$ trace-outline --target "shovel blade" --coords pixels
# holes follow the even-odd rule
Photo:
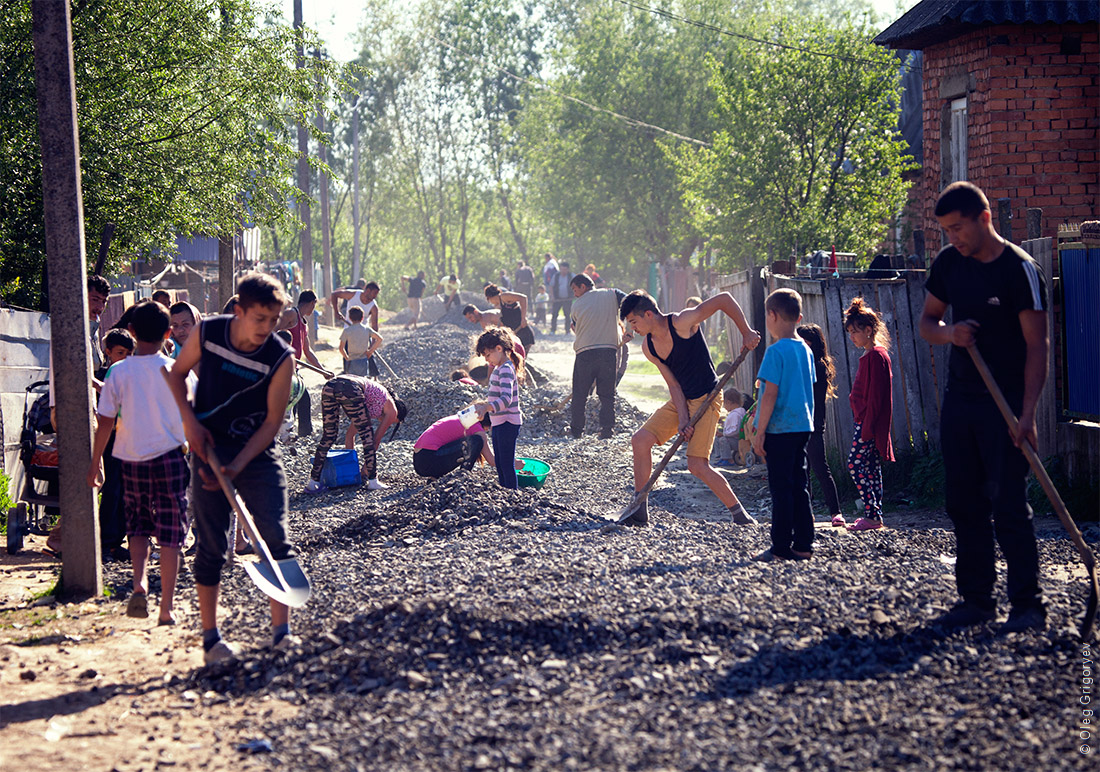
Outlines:
[[[614,521],[619,524],[623,523],[636,513],[640,505],[640,500],[636,499],[629,504],[616,516],[607,519]]]
[[[304,606],[311,596],[311,589],[309,581],[297,560],[292,558],[277,561],[282,580],[269,563],[261,561],[245,561],[243,565],[250,578],[259,589],[273,599],[290,607],[296,608]]]

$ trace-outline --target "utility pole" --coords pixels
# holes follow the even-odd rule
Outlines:
[[[303,280],[302,289],[313,289],[313,262],[311,232],[311,216],[309,198],[310,193],[309,144],[308,130],[303,122],[299,121],[297,125],[298,153],[298,185],[302,196],[299,202],[299,217],[304,227],[300,235]],[[305,66],[303,19],[302,0],[294,0],[294,26],[296,34],[296,67],[301,71]]]
[[[97,596],[103,593],[99,531],[95,491],[86,483],[86,472],[91,460],[92,434],[91,362],[79,145],[69,3],[52,0],[32,0],[33,35],[39,135],[43,167],[43,199],[51,308],[51,336],[59,456],[64,460],[59,467],[59,501],[63,519],[62,540],[62,584],[65,592]]]
[[[360,96],[356,101],[353,111],[352,121],[353,163],[353,195],[352,208],[353,230],[353,251],[351,275],[349,284],[354,284],[360,277],[361,270],[360,233],[360,150],[359,130],[360,122],[359,110]]]
[[[327,298],[335,288],[333,284],[329,198],[329,175],[322,170],[319,175],[323,261],[323,280],[321,286],[321,297]],[[325,130],[324,101],[319,98],[317,117],[317,129],[323,134]],[[324,310],[323,317],[324,323],[330,326],[334,325],[334,310],[327,301],[323,306]],[[317,49],[314,54],[317,61],[317,79],[319,95],[323,93],[322,88],[321,60],[323,53]],[[319,147],[319,155],[321,163],[327,165],[327,150],[323,142]]]
[[[218,294],[219,300],[218,314],[235,292],[234,237],[230,234],[222,234],[218,240],[218,266],[219,290]]]

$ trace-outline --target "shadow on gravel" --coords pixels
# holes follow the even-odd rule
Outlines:
[[[973,636],[963,633],[949,634],[930,626],[895,633],[887,636],[873,635],[854,636],[845,630],[835,631],[814,645],[796,650],[778,646],[764,649],[748,660],[737,664],[715,682],[712,693],[700,696],[709,700],[748,695],[762,688],[790,686],[814,681],[874,681],[890,674],[925,672],[937,677],[943,669],[952,670],[952,665],[944,666],[943,660],[950,659],[980,672],[985,665],[983,659],[994,646],[1009,646],[1014,658],[1022,661],[1030,658],[1068,656],[1075,651],[1073,640],[1064,636],[1040,634],[1022,641],[1015,641],[997,637],[991,628],[979,629]]]
[[[352,693],[410,687],[410,672],[421,675],[429,683],[418,683],[415,688],[440,687],[444,674],[477,674],[490,682],[513,673],[519,660],[538,671],[549,661],[570,661],[573,667],[613,670],[631,669],[634,656],[643,651],[660,663],[678,663],[712,654],[716,646],[726,648],[743,633],[740,624],[717,617],[687,620],[669,612],[633,611],[610,619],[578,612],[525,619],[509,617],[486,618],[448,604],[429,602],[413,607],[406,603],[394,604],[347,620],[318,640],[310,641],[291,654],[264,652],[254,659],[196,670],[185,688],[198,688],[239,695],[265,690],[290,688],[316,693]],[[615,655],[614,660],[596,662],[605,654]]]

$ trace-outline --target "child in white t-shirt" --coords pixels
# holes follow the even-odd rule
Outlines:
[[[349,326],[345,327],[341,333],[339,345],[339,350],[344,360],[344,372],[352,375],[368,376],[369,361],[382,342],[382,337],[379,333],[363,323],[364,317],[363,311],[357,307],[352,307],[348,309]]]
[[[722,430],[722,442],[720,446],[724,452],[716,465],[721,466],[734,466],[739,458],[738,444],[740,438],[742,422],[746,414],[743,395],[736,389],[731,387],[726,389],[723,394],[723,406],[727,414]]]
[[[536,322],[542,324],[548,307],[550,297],[546,290],[545,285],[539,285],[538,290],[535,296],[535,313],[534,317]]]
[[[122,463],[122,487],[128,540],[133,572],[133,592],[127,605],[127,616],[143,618],[148,616],[148,588],[147,567],[152,537],[156,537],[160,549],[161,595],[158,624],[173,625],[176,621],[173,611],[174,592],[180,564],[182,542],[187,530],[187,494],[190,472],[183,450],[185,435],[181,416],[163,372],[174,363],[160,351],[169,334],[169,312],[157,302],[147,300],[135,305],[129,327],[136,340],[135,354],[114,364],[107,373],[97,408],[98,420],[92,459],[86,479],[93,488],[103,483],[100,461],[113,430],[117,431],[112,455]]]

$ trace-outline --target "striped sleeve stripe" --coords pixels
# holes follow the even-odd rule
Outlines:
[[[1040,282],[1037,268],[1034,262],[1027,260],[1022,260],[1022,266],[1031,292],[1032,302],[1032,310],[1039,311],[1045,310],[1042,295],[1040,291]]]

